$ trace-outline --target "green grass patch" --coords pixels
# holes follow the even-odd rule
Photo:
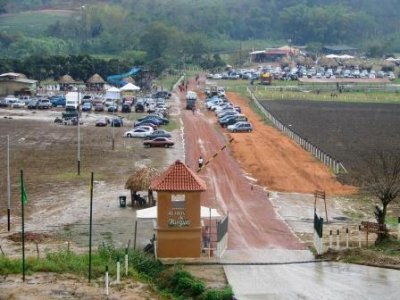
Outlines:
[[[41,36],[45,31],[49,25],[53,24],[58,21],[63,22],[70,18],[74,11],[29,11],[13,14],[7,14],[0,16],[0,31],[5,31],[10,34],[15,33],[21,33],[28,36]]]
[[[129,277],[149,283],[155,286],[158,290],[159,294],[171,299],[225,300],[232,299],[233,293],[230,287],[223,289],[207,289],[202,281],[194,277],[189,273],[183,270],[181,266],[177,266],[169,267],[162,265],[160,261],[154,259],[154,257],[143,252],[132,250],[128,252],[129,258],[129,268],[128,273]],[[63,251],[55,253],[48,253],[45,258],[28,258],[26,261],[26,272],[28,275],[37,272],[67,273],[74,274],[84,277],[88,277],[88,267],[89,257],[88,253],[84,254],[76,254],[71,251]],[[124,249],[117,249],[110,243],[108,244],[102,244],[92,255],[92,278],[99,278],[104,276],[107,265],[110,276],[116,277],[116,263],[118,259],[122,262],[125,254]],[[4,275],[21,273],[22,264],[20,259],[11,259],[4,256],[0,256],[0,274]]]
[[[176,129],[180,128],[180,126],[178,120],[174,119],[170,119],[168,124],[164,125],[164,129],[171,132],[172,131],[176,130]]]
[[[272,89],[267,87],[257,87],[257,91],[254,91],[254,95],[260,100],[300,100],[323,101],[348,102],[357,103],[391,103],[400,104],[400,94],[393,92],[349,92],[337,93],[337,97],[331,97],[331,92],[319,92],[319,93],[311,91],[306,92],[285,90],[281,91],[276,89]]]
[[[159,89],[170,91],[172,91],[174,85],[178,80],[180,77],[180,75],[169,75],[167,76],[162,76],[158,78],[155,80],[155,84],[159,87]]]

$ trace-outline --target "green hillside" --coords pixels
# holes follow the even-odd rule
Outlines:
[[[5,32],[11,34],[15,34],[19,33],[23,35],[35,37],[42,36],[50,25],[56,23],[57,21],[64,22],[71,17],[74,11],[58,10],[44,10],[42,11],[32,11],[17,13],[10,14],[0,15],[0,32]]]

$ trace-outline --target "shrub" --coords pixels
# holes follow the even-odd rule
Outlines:
[[[231,300],[233,296],[233,292],[231,288],[229,287],[222,290],[212,289],[210,289],[206,290],[204,294],[202,295],[201,300]]]

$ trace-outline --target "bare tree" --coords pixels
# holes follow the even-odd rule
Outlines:
[[[400,196],[400,154],[394,154],[386,152],[382,152],[372,157],[374,158],[368,160],[368,164],[367,171],[364,177],[363,184],[364,190],[376,197],[381,201],[381,205],[376,205],[374,213],[376,219],[379,224],[385,224],[385,221],[388,205]],[[389,237],[386,228],[385,231],[378,234],[376,242],[377,244]]]

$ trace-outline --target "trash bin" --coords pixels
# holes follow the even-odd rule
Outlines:
[[[126,207],[126,198],[128,197],[124,196],[119,196],[119,199],[120,207]]]

